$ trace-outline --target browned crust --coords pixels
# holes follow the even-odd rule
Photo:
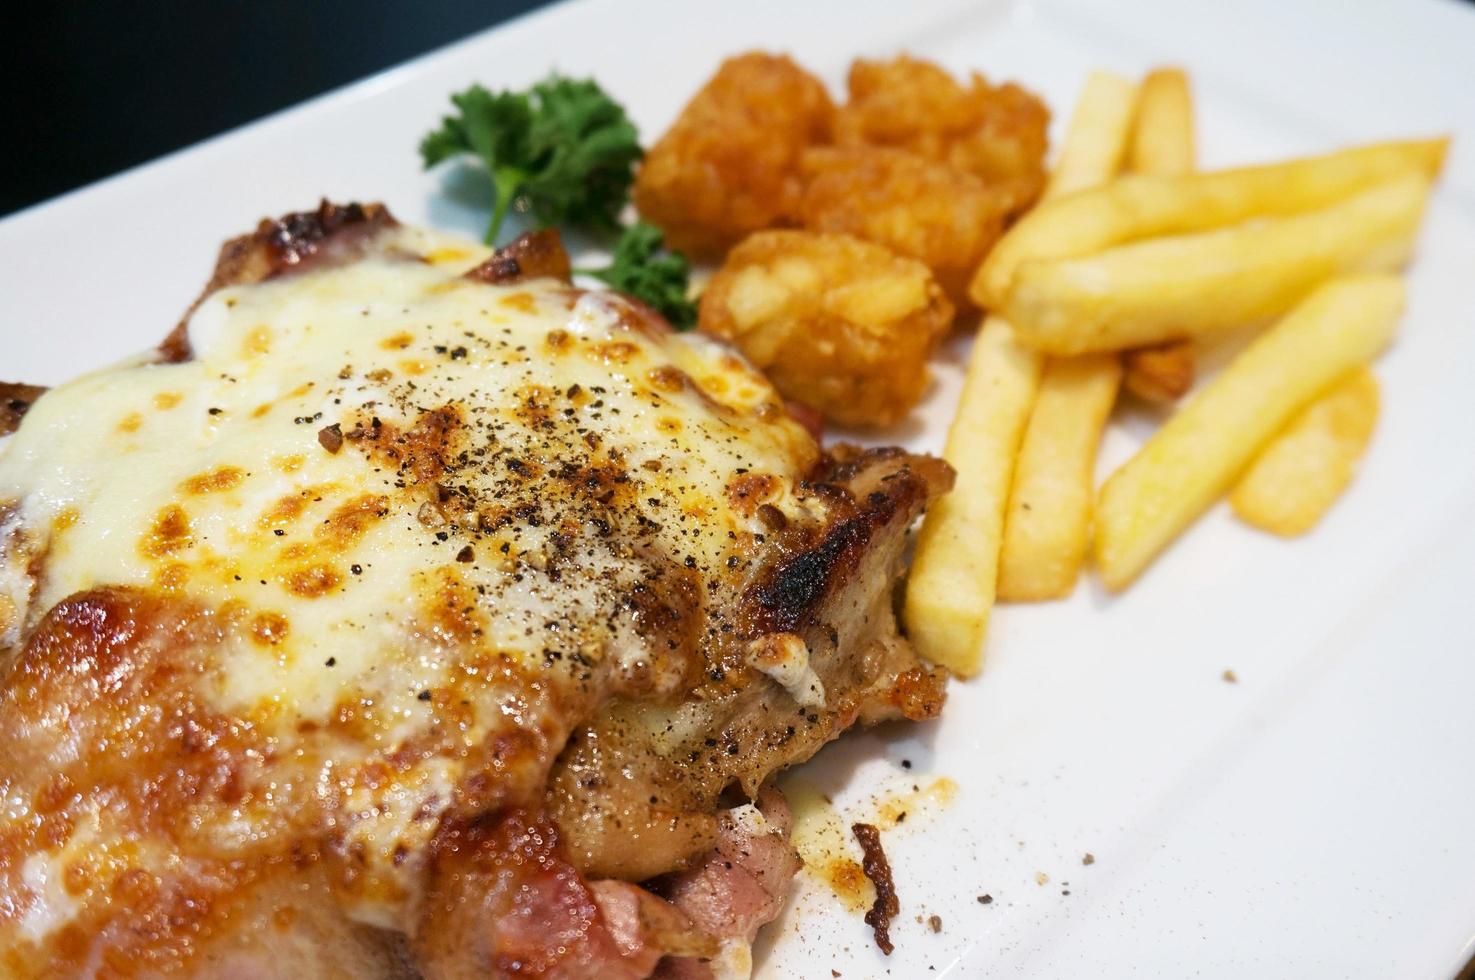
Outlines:
[[[399,224],[384,205],[376,203],[361,204],[356,202],[340,205],[323,199],[315,210],[290,213],[275,219],[263,219],[253,232],[228,240],[221,248],[212,277],[199,296],[158,349],[166,362],[187,361],[191,355],[186,325],[192,313],[206,297],[225,286],[250,284],[318,266],[344,264],[361,256],[375,237],[382,231]]]
[[[571,861],[587,874],[640,880],[678,868],[712,845],[714,807],[724,790],[735,785],[752,795],[774,771],[803,761],[855,723],[935,716],[945,699],[945,671],[922,664],[896,629],[891,602],[907,528],[928,501],[951,485],[952,471],[944,462],[895,450],[861,450],[837,446],[799,492],[823,499],[830,516],[823,522],[788,521],[767,540],[776,553],[741,599],[736,628],[707,647],[708,678],[693,696],[704,716],[698,733],[673,745],[652,745],[649,720],[634,724],[618,710],[605,714],[574,735],[550,781],[546,805],[570,847]],[[828,694],[825,704],[804,706],[746,663],[754,644],[778,633],[802,639]]]
[[[571,264],[557,229],[550,228],[526,233],[499,249],[488,259],[465,274],[466,278],[496,285],[503,285],[538,278],[553,278],[566,283],[571,282]]]
[[[906,454],[903,450],[892,448],[862,452],[842,445],[833,449],[831,457],[804,489],[811,494],[834,496],[853,504],[845,516],[826,527],[818,541],[803,540],[749,591],[745,605],[749,614],[746,625],[750,635],[802,632],[829,596],[848,581],[878,530],[894,521],[902,511],[918,512],[929,497],[949,490],[955,477],[950,466],[940,460]],[[867,470],[884,469],[878,479],[866,480]],[[882,468],[876,464],[889,460],[896,465]]]
[[[43,387],[11,382],[0,382],[0,436],[9,435],[18,428],[23,417],[35,401],[47,390]]]
[[[876,944],[884,954],[889,956],[895,948],[889,934],[890,921],[899,913],[899,901],[895,890],[889,863],[883,849],[879,832],[875,826],[867,823],[854,823],[851,829],[863,851],[862,869],[875,888],[876,897],[872,906],[866,913],[864,919],[872,928]]]

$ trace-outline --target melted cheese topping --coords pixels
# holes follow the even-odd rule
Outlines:
[[[363,262],[215,292],[188,323],[194,359],[173,365],[142,358],[86,376],[43,395],[0,450],[0,645],[13,645],[58,599],[95,586],[130,585],[176,592],[224,611],[237,647],[209,683],[217,708],[295,723],[329,716],[347,689],[372,693],[377,710],[412,726],[425,714],[427,693],[472,666],[437,652],[468,640],[533,664],[552,655],[618,656],[624,669],[659,673],[660,659],[636,614],[605,623],[597,636],[578,628],[638,585],[630,540],[613,540],[586,502],[604,480],[624,523],[642,527],[645,544],[703,575],[726,568],[762,528],[753,514],[763,504],[792,509],[789,488],[816,457],[813,441],[785,416],[771,387],[727,349],[696,335],[653,332],[611,294],[581,293],[549,280],[498,287],[460,277],[484,252],[404,228]]]

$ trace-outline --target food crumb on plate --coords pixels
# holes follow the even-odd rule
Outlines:
[[[1237,676],[1233,670],[1226,669],[1221,676],[1224,682],[1233,684],[1238,682]]]
[[[876,944],[884,954],[889,956],[893,951],[894,947],[889,935],[889,923],[899,913],[899,902],[892,881],[890,866],[882,847],[879,832],[873,824],[855,823],[851,828],[864,853],[863,869],[866,877],[872,882],[876,893],[875,902],[865,916],[866,923],[872,927]]]

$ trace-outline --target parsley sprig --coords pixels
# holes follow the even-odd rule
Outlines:
[[[515,205],[527,208],[542,225],[569,224],[609,231],[619,229],[619,214],[628,199],[634,164],[641,156],[637,133],[622,107],[592,80],[575,80],[555,74],[524,92],[491,92],[478,84],[450,97],[458,113],[444,118],[440,127],[426,135],[419,146],[425,168],[455,156],[471,153],[484,164],[494,186],[494,207],[486,239],[492,245],[509,211]]]
[[[663,314],[677,330],[686,330],[694,326],[697,318],[697,305],[687,297],[690,266],[683,254],[664,249],[664,237],[659,228],[644,222],[638,222],[625,230],[613,249],[611,265],[600,269],[580,269],[575,271],[601,280],[613,288],[639,298]]]
[[[493,210],[485,241],[492,246],[511,208],[527,209],[541,225],[567,225],[605,233],[621,231],[608,266],[580,271],[657,308],[678,330],[690,329],[697,320],[696,305],[687,297],[690,267],[683,254],[665,249],[661,230],[642,221],[621,230],[620,214],[629,200],[634,165],[642,155],[636,131],[623,108],[592,80],[575,80],[554,74],[523,92],[491,92],[479,84],[450,97],[457,111],[422,139],[419,149],[425,168],[468,153],[481,161],[493,185]]]

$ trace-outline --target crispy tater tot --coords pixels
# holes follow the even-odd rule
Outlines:
[[[802,187],[799,158],[806,146],[829,141],[834,107],[821,82],[786,57],[752,52],[726,60],[711,80],[691,99],[670,129],[648,151],[638,173],[632,196],[641,215],[664,230],[668,245],[696,258],[716,258],[752,231],[779,225],[797,225]]]
[[[1004,195],[1009,213],[1018,214],[1035,201],[1044,187],[1049,111],[1038,97],[1011,82],[994,87],[975,72],[966,88],[936,64],[903,56],[888,62],[855,60],[848,78],[849,103],[836,112],[834,128],[837,145],[876,145],[904,149],[973,174]]]
[[[918,260],[928,266],[955,305],[967,304],[966,286],[978,264],[1001,233],[1009,199],[973,175],[905,151],[866,146],[812,148],[803,155],[803,171],[808,179],[801,208],[803,225],[812,231],[848,234],[883,245],[900,254]]]
[[[904,417],[920,398],[928,381],[927,359],[949,327],[954,309],[925,265],[851,236],[788,230],[757,232],[733,249],[701,297],[699,329],[735,343],[769,377],[784,396],[818,409],[838,423],[855,426],[888,425]]]

